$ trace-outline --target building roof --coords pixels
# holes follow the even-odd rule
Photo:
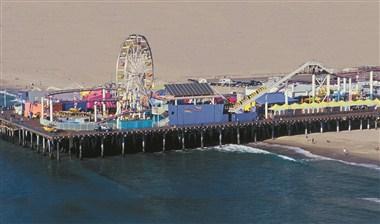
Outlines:
[[[214,92],[210,86],[206,83],[183,83],[181,84],[167,84],[166,83],[165,88],[168,94],[176,97],[195,96],[205,96],[214,95]]]
[[[267,93],[257,99],[256,102],[256,103],[261,104],[265,104],[266,100],[268,103],[269,104],[284,104],[285,102],[285,95],[282,93]],[[288,97],[288,103],[298,102],[296,101],[298,100]]]

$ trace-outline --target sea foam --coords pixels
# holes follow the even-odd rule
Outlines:
[[[372,169],[379,170],[380,170],[380,166],[374,165],[375,164],[360,163],[344,161],[344,160],[335,159],[323,156],[318,155],[311,153],[311,152],[299,147],[290,146],[274,144],[269,144],[263,143],[261,144],[267,145],[283,148],[289,149],[310,159],[302,159],[302,161],[311,161],[326,160],[335,161],[348,165],[358,166]]]
[[[266,154],[276,156],[283,159],[296,162],[297,160],[293,158],[287,156],[274,153],[261,149],[253,147],[241,145],[229,144],[228,145],[224,145],[221,147],[220,147],[198,148],[194,150],[207,151],[211,151],[226,152],[245,153],[264,154]]]
[[[360,199],[373,202],[378,203],[380,204],[380,198],[360,198]]]

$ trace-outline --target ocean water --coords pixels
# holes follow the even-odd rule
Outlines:
[[[301,149],[294,148],[298,153],[302,153],[304,157],[294,158],[244,146],[230,145],[221,147],[161,153],[131,154],[124,158],[114,157],[87,159],[83,161],[66,158],[59,162],[47,158],[30,150],[0,140],[0,223],[135,223],[139,222],[150,223],[378,223],[380,219],[380,168],[357,164],[351,164],[316,156]]]
[[[298,159],[244,146],[231,145],[213,148],[157,153],[143,153],[127,155],[125,158],[115,157],[79,160],[64,158],[60,163],[24,148],[0,140],[0,223],[23,223],[27,222],[46,223],[74,222],[79,223],[134,223],[138,222],[153,223],[316,223],[377,223],[380,219],[380,169],[347,164],[337,161],[320,158]]]

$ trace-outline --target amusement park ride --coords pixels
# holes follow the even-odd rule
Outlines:
[[[154,101],[162,101],[165,105],[172,101],[177,107],[177,101],[172,100],[168,96],[160,98],[153,93],[154,77],[154,71],[152,51],[146,38],[142,35],[132,34],[122,42],[116,65],[116,78],[114,83],[94,88],[85,89],[61,90],[49,93],[46,98],[41,99],[41,125],[55,125],[59,128],[67,129],[67,123],[79,123],[78,130],[90,130],[106,124],[116,128],[123,128],[119,124],[123,122],[138,122],[147,123],[142,127],[152,127],[156,124],[161,125],[162,121],[167,123],[169,111],[165,107],[158,108],[154,107]],[[287,105],[289,83],[294,84],[294,77],[305,76],[311,83],[311,90],[306,93],[307,100],[309,104],[328,102],[332,100],[331,94],[334,90],[339,93],[349,94],[347,100],[352,101],[352,81],[349,77],[347,89],[347,78],[343,78],[343,86],[340,79],[333,72],[317,62],[310,61],[305,63],[294,71],[284,76],[273,84],[266,83],[256,89],[251,93],[231,105],[226,103],[224,114],[232,115],[247,112],[252,112],[258,99],[267,94],[283,92],[285,96],[285,104]],[[57,102],[57,95],[66,94],[80,94],[86,105],[87,111],[79,111],[76,105],[71,109],[59,112],[53,109],[53,101]],[[206,101],[204,95],[196,97],[196,94],[184,98],[193,102],[196,107],[198,102]],[[219,94],[210,98],[209,102],[214,106],[217,97],[225,98]],[[371,71],[370,86],[371,97],[373,90],[373,75]],[[265,118],[267,118],[268,108],[268,103],[265,103]],[[191,87],[184,85],[182,91],[191,89]],[[124,127],[137,128],[133,125]],[[184,109],[185,113],[190,109]],[[160,116],[166,113],[166,117]],[[100,104],[101,110],[97,109]],[[156,115],[157,121],[153,120]],[[172,87],[177,88],[178,84]],[[49,113],[44,113],[46,109]],[[330,84],[333,79],[333,85]]]
[[[315,99],[318,91],[320,97],[322,97],[323,101],[327,100],[330,92],[330,78],[331,72],[318,62],[306,62],[301,66],[294,71],[285,76],[278,81],[274,84],[269,86],[265,85],[259,88],[255,91],[248,95],[243,99],[238,102],[232,107],[230,108],[230,112],[235,113],[241,111],[244,107],[248,106],[256,101],[260,97],[267,93],[275,93],[287,87],[288,81],[298,75],[312,75],[312,98]],[[317,80],[318,86],[315,85]],[[322,90],[326,88],[326,92]]]
[[[116,67],[116,82],[118,105],[116,114],[122,114],[127,111],[131,110],[137,113],[140,113],[150,109],[150,104],[149,102],[153,85],[154,78],[153,67],[153,59],[151,50],[147,40],[143,35],[132,34],[121,44],[121,50],[118,57]]]

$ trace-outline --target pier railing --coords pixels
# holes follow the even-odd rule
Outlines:
[[[94,122],[76,123],[63,122],[59,122],[55,121],[51,122],[48,120],[44,119],[40,119],[40,124],[45,126],[52,125],[56,128],[60,130],[80,131],[92,131],[96,130],[99,126],[99,124]],[[115,129],[116,127],[116,123],[115,125],[107,123],[105,123],[101,125]]]

